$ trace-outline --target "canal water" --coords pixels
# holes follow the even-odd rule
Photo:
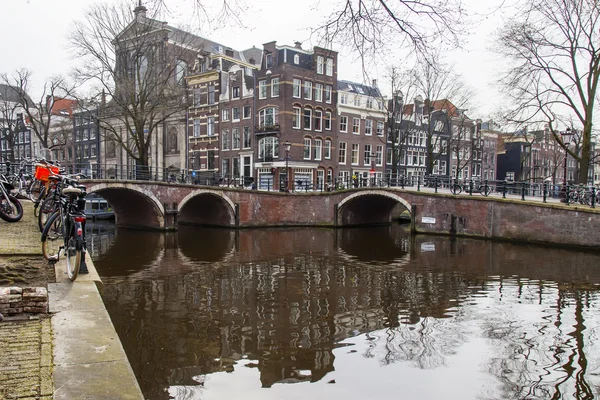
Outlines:
[[[232,230],[182,227],[176,234],[119,229],[109,224],[90,224],[87,244],[103,282],[102,296],[146,399],[520,399],[590,399],[600,397],[600,254],[550,248],[435,236],[411,236],[404,226],[336,230],[324,229],[290,229]]]

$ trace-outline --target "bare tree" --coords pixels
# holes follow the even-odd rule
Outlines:
[[[24,111],[19,100],[21,96],[18,89],[6,83],[0,83],[0,140],[4,140],[9,150],[8,160],[14,163],[15,159],[14,147],[20,132],[24,132],[26,129],[23,118]],[[5,81],[3,76],[1,81]]]
[[[77,23],[71,37],[72,48],[85,62],[75,70],[76,78],[93,85],[97,94],[97,104],[103,107],[97,118],[101,132],[106,136],[103,140],[117,142],[138,165],[149,166],[151,140],[164,122],[186,109],[188,100],[185,84],[185,75],[189,65],[193,65],[199,50],[204,46],[203,39],[146,16],[147,9],[140,4],[136,9],[133,21],[131,11],[126,4],[113,6],[104,4],[98,4],[89,9],[84,20]]]
[[[600,76],[600,8],[596,0],[527,0],[525,6],[500,31],[497,39],[497,51],[510,65],[500,81],[514,106],[506,115],[506,119],[515,123],[548,124],[552,134],[561,147],[577,160],[580,166],[579,183],[587,182],[591,154],[592,128],[595,107],[598,101],[598,83]],[[576,154],[560,137],[559,130],[572,115],[583,128],[580,154]]]
[[[369,61],[398,48],[421,54],[427,53],[429,49],[439,47],[457,47],[460,43],[460,37],[464,29],[466,11],[461,5],[461,0],[339,0],[336,4],[335,8],[322,25],[315,29],[315,33],[326,46],[333,42],[350,47],[358,53],[364,67]]]
[[[452,117],[459,117],[458,111],[468,109],[470,100],[473,96],[472,92],[452,67],[445,64],[437,52],[429,56],[428,61],[421,62],[413,71],[416,86],[425,98],[425,109],[427,128],[427,152],[426,156],[427,164],[427,174],[431,174],[435,164],[452,146],[452,141],[459,139],[451,133]]]
[[[57,101],[72,96],[74,89],[73,84],[68,82],[66,78],[59,76],[53,77],[44,83],[40,96],[35,100],[31,99],[28,93],[30,92],[31,72],[25,69],[16,70],[12,75],[3,74],[0,79],[6,84],[10,85],[15,88],[15,92],[18,96],[18,105],[23,111],[29,122],[31,129],[41,143],[44,148],[52,149],[54,147],[64,145],[63,141],[52,137],[51,131],[53,119],[53,113],[54,107]]]

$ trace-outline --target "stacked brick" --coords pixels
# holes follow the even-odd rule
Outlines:
[[[48,296],[47,289],[43,287],[26,287],[22,288],[18,287],[0,287],[0,313],[6,315],[29,314],[34,314],[47,313],[48,309]]]

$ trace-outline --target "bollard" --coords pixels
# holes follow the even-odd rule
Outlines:
[[[438,179],[437,174],[434,178],[434,185],[435,189],[434,192],[437,193],[438,193]]]
[[[521,182],[521,200],[524,201],[525,201],[525,182]]]
[[[472,196],[473,194],[473,183],[472,179],[470,180],[469,181],[469,195]]]
[[[591,186],[591,207],[594,208],[595,208],[596,198],[596,191],[594,186]]]
[[[421,184],[420,180],[421,182],[420,176],[417,176],[417,191],[420,191],[420,182]]]
[[[484,182],[484,195],[487,197],[489,194],[488,190],[489,190],[488,180],[486,179]]]
[[[569,205],[570,196],[570,192],[569,185],[566,185],[565,190],[565,204],[568,205]]]
[[[543,202],[546,203],[547,201],[547,184],[545,181],[543,184]]]
[[[506,199],[507,185],[507,183],[505,179],[503,182],[503,187],[502,192],[503,194],[503,198]]]

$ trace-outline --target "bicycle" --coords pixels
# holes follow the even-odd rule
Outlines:
[[[66,177],[60,177],[64,187],[60,191],[60,196],[58,197],[59,205],[58,209],[49,217],[44,227],[41,238],[43,255],[48,261],[55,262],[59,260],[61,254],[66,255],[67,275],[72,282],[77,278],[81,266],[84,265],[84,255],[86,250],[84,233],[86,220],[85,211],[85,187],[81,186],[73,186],[74,181]]]
[[[4,175],[0,175],[0,218],[8,222],[18,222],[22,218],[23,214],[23,208],[19,200],[14,196],[10,193],[14,190],[14,186],[10,184]]]
[[[460,182],[456,181],[450,185],[450,190],[452,194],[457,195],[463,192],[463,191],[468,192],[470,187],[470,183],[465,183],[461,184]],[[473,191],[481,194],[486,197],[490,195],[493,188],[486,183],[482,184],[479,184]]]

